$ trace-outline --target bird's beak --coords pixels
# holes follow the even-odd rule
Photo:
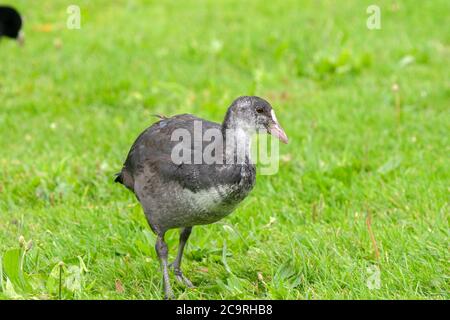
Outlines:
[[[270,134],[276,137],[281,141],[286,144],[288,143],[288,138],[286,134],[280,125],[277,119],[273,110],[271,112],[272,122],[271,126],[270,124],[268,130]]]
[[[18,35],[17,40],[18,44],[21,46],[23,46],[25,42],[25,33],[21,30]]]

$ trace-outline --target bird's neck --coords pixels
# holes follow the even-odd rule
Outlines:
[[[242,164],[250,162],[251,146],[251,141],[253,134],[250,130],[246,130],[238,121],[229,121],[228,122],[226,118],[222,126],[222,132],[224,139],[224,143],[227,162],[232,161],[236,164]]]

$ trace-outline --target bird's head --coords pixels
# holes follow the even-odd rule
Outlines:
[[[269,102],[257,96],[244,96],[236,99],[229,108],[225,117],[224,123],[224,127],[231,129],[241,129],[251,134],[252,133],[264,131],[276,137],[284,143],[288,143],[288,138],[278,121],[276,117],[273,109]]]
[[[22,29],[22,23],[23,25],[22,19],[18,11],[11,7],[1,6],[0,9],[0,36],[5,36],[17,40],[21,46],[24,42],[24,33]]]

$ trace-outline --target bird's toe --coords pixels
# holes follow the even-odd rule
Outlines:
[[[195,287],[192,283],[183,273],[180,268],[174,268],[173,263],[169,265],[174,272],[176,280],[180,283],[185,285],[185,286],[189,288],[193,288]]]
[[[174,293],[170,290],[171,291],[166,291],[164,295],[164,299],[167,300],[174,300],[175,298]]]
[[[181,273],[181,274],[176,275],[176,277],[177,281],[183,284],[187,287],[189,288],[193,288],[195,287],[189,279]]]

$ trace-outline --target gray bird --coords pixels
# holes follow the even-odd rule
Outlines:
[[[214,223],[231,213],[253,188],[256,174],[255,167],[250,158],[250,143],[253,134],[263,131],[274,135],[284,143],[288,143],[288,138],[278,122],[271,106],[266,100],[255,96],[244,96],[236,99],[228,109],[222,124],[207,121],[188,114],[177,115],[169,118],[164,117],[141,133],[132,146],[121,171],[117,175],[115,180],[133,191],[142,206],[149,225],[157,237],[155,248],[161,264],[165,298],[169,299],[174,297],[169,278],[169,267],[173,268],[177,280],[189,287],[193,286],[191,282],[181,271],[181,262],[184,248],[194,226]],[[169,266],[168,259],[168,248],[164,240],[166,230],[180,227],[180,234],[178,252],[174,262]]]

